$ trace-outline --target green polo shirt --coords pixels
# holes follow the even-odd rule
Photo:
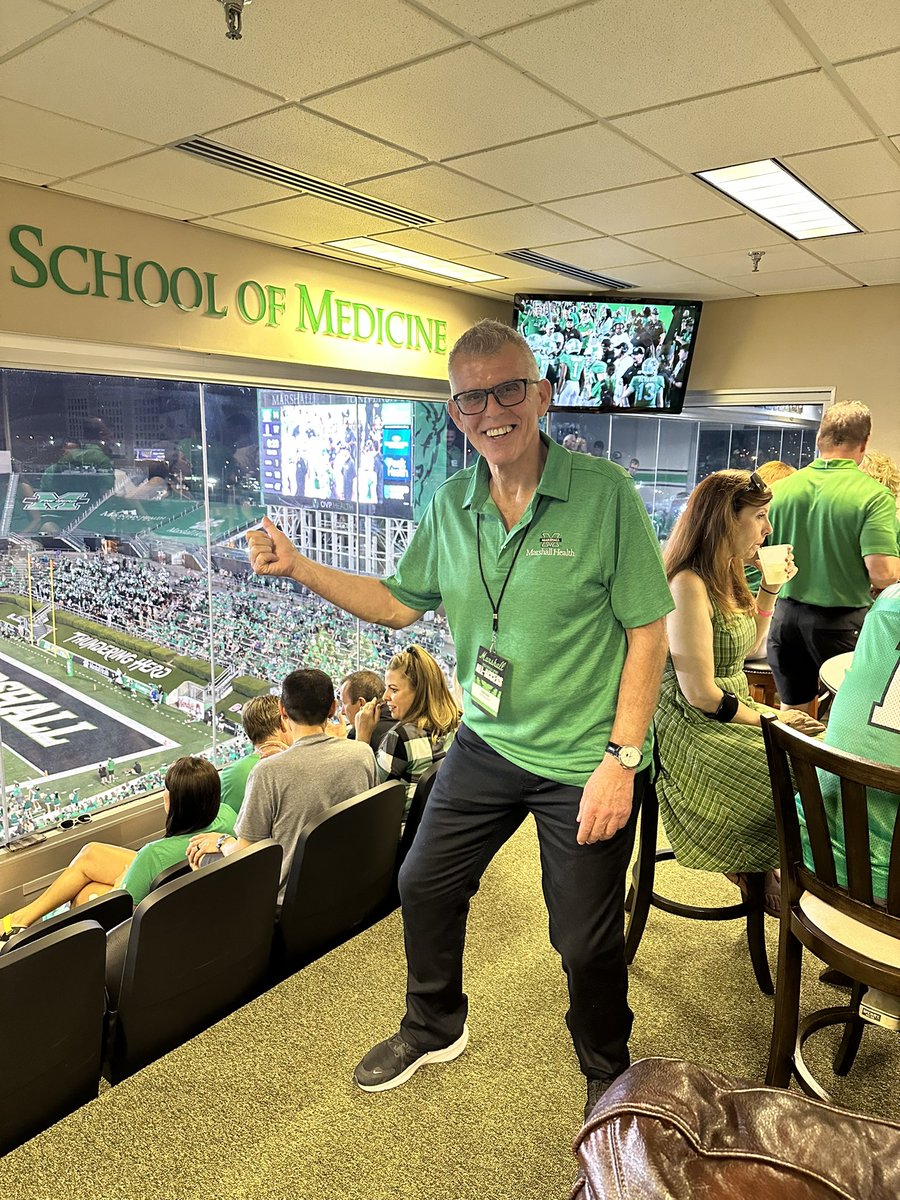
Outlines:
[[[220,774],[221,794],[221,803],[232,809],[235,813],[239,813],[244,799],[248,778],[253,768],[260,760],[259,754],[254,751],[221,770]]]
[[[782,587],[780,595],[808,604],[826,607],[869,607],[873,601],[863,556],[874,554],[897,555],[896,513],[894,499],[886,488],[865,474],[853,460],[820,458],[778,483],[768,515],[773,528],[768,544],[792,544],[798,574]]]
[[[383,582],[399,602],[423,612],[444,604],[455,645],[466,724],[501,755],[524,770],[561,783],[583,786],[603,756],[611,732],[627,645],[625,630],[652,623],[674,609],[657,543],[644,507],[627,472],[607,460],[572,454],[542,434],[548,457],[536,493],[519,523],[508,534],[489,492],[490,474],[483,459],[439,486],[394,574]],[[483,572],[493,598],[498,598],[518,547],[522,547],[508,581],[499,611],[498,653],[510,661],[498,718],[489,717],[472,702],[470,691],[478,647],[491,645],[492,610],[479,570],[477,520],[480,515]],[[653,744],[649,733],[643,748],[648,763]]]

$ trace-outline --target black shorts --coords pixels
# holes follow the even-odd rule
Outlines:
[[[868,608],[821,607],[782,597],[777,603],[769,632],[767,656],[782,702],[787,705],[805,704],[813,700],[819,692],[819,671],[822,663],[835,655],[854,650]]]

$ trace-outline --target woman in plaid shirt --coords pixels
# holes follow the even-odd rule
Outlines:
[[[445,678],[435,659],[419,645],[413,643],[405,650],[393,656],[386,671],[386,685],[383,700],[396,723],[375,749],[379,783],[391,779],[400,779],[407,785],[407,810],[418,780],[437,758],[442,757],[452,740],[460,721],[461,714],[450,692]],[[375,699],[363,706],[356,717],[357,740],[370,742],[378,718],[381,700]]]

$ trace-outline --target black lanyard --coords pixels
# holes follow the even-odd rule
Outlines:
[[[485,575],[483,565],[480,534],[481,524],[481,512],[476,513],[477,544],[479,568],[483,585],[492,610],[492,633],[490,649],[495,649],[498,632],[499,620],[499,609],[512,573],[522,548],[531,528],[538,516],[544,498],[542,494],[538,500],[530,520],[524,531],[515,552],[498,597],[495,602],[488,586]]]

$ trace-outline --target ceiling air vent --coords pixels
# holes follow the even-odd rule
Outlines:
[[[501,256],[547,271],[561,274],[594,286],[616,290],[628,290],[636,285],[589,271],[526,249],[502,252]]]
[[[197,137],[179,143],[175,148],[225,167],[347,207],[394,222],[415,226],[435,224],[435,218],[398,207],[377,199],[302,173],[281,165],[271,163],[229,147]]]

